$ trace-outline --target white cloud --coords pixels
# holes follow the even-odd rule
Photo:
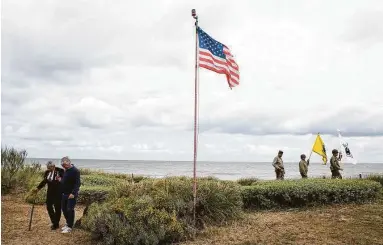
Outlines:
[[[270,161],[279,149],[284,149],[286,160],[295,161],[301,153],[308,153],[317,132],[321,132],[328,148],[338,147],[335,129],[340,128],[349,139],[351,148],[362,161],[382,161],[383,113],[381,61],[383,46],[381,18],[383,9],[382,1],[343,1],[335,3],[331,1],[292,2],[276,1],[261,2],[243,1],[239,3],[217,1],[185,3],[171,0],[156,2],[135,3],[119,0],[111,4],[105,1],[40,1],[38,5],[31,1],[20,2],[7,0],[2,3],[2,144],[25,148],[34,157],[59,157],[63,155],[86,158],[192,160],[193,149],[194,43],[193,22],[189,11],[195,7],[200,16],[200,25],[209,34],[230,47],[238,62],[241,73],[241,85],[229,91],[224,76],[200,69],[200,115],[199,160]]]

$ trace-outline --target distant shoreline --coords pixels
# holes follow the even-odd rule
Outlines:
[[[146,161],[142,160],[138,161],[130,160],[110,160],[72,159],[72,163],[79,168],[82,168],[107,172],[112,173],[118,173],[139,175],[151,178],[161,178],[171,176],[193,176],[193,162],[179,161]],[[204,177],[211,176],[223,180],[236,180],[244,178],[257,178],[263,180],[270,180],[275,179],[275,172],[270,162],[219,162],[199,161],[197,164],[197,176]],[[360,174],[370,174],[383,173],[383,164],[373,163],[362,163],[354,165],[345,163],[342,176],[346,178],[351,177],[356,177]],[[309,167],[309,178],[316,178],[324,176],[329,177],[331,173],[329,164],[325,165],[318,163],[311,163]],[[285,171],[286,169],[285,179],[300,179],[298,162],[289,163],[285,161]],[[45,169],[45,163],[49,160],[53,160],[56,165],[60,165],[59,159],[39,158],[28,158],[25,163],[39,162]]]
[[[142,160],[120,159],[103,159],[81,158],[73,158],[70,160],[75,161],[105,161],[126,162],[148,162],[169,163],[169,162],[173,163],[177,162],[182,163],[191,163],[194,161],[190,160]],[[260,164],[271,163],[271,161],[224,161],[204,160],[199,160],[196,162],[205,163],[239,163]],[[61,158],[31,157],[29,157],[25,159],[28,160],[49,160],[60,161]],[[376,161],[372,162],[358,162],[357,165],[366,164],[383,164],[383,161]],[[295,161],[286,161],[283,163],[288,164],[296,164],[300,161],[299,160]],[[309,162],[312,164],[318,164],[322,165],[322,162],[318,161],[319,162]]]

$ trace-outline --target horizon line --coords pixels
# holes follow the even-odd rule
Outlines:
[[[136,159],[106,159],[98,158],[100,159],[94,158],[69,158],[72,160],[94,160],[101,161],[99,160],[110,161],[128,161],[132,162],[137,161],[143,162],[142,161],[163,162],[193,162],[193,160],[160,160],[146,159],[142,160]],[[233,162],[240,163],[266,163],[270,162],[271,163],[273,161],[239,161],[209,160],[200,160],[196,162],[212,162],[233,163]],[[58,158],[38,157],[28,157],[25,159],[40,159],[59,160],[62,158]],[[374,163],[383,164],[383,161],[364,161],[362,162],[358,162],[358,164],[365,163]],[[295,161],[285,161],[285,163],[295,163]],[[313,163],[318,163],[323,164],[321,163],[323,162],[320,161],[316,162],[310,162]],[[327,165],[330,163],[326,164]]]

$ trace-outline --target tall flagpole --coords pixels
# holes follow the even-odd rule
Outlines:
[[[195,92],[194,97],[195,95],[194,116],[194,149],[193,170],[193,218],[194,226],[196,226],[196,204],[197,184],[196,172],[197,152],[198,147],[197,128],[198,105],[198,88],[199,90],[198,81],[198,36],[197,32],[198,24],[198,17],[195,9],[192,9],[192,16],[195,20]]]

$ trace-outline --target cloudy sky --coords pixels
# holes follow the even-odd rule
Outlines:
[[[228,88],[225,77],[206,70],[200,70],[200,119],[199,160],[226,161],[271,161],[279,149],[284,149],[286,161],[296,161],[301,153],[309,154],[317,132],[321,132],[328,149],[340,146],[336,136],[336,129],[341,129],[358,161],[383,162],[383,66],[383,1],[302,1],[224,1],[220,0],[202,1],[187,1],[165,0],[160,1],[92,0],[61,1],[3,0],[2,4],[1,133],[2,144],[27,149],[30,157],[42,157],[57,158],[67,154],[73,158],[193,160],[194,54],[194,22],[190,15],[191,8],[196,8],[200,18],[200,26],[213,37],[230,48],[240,66],[241,84],[232,90]]]

